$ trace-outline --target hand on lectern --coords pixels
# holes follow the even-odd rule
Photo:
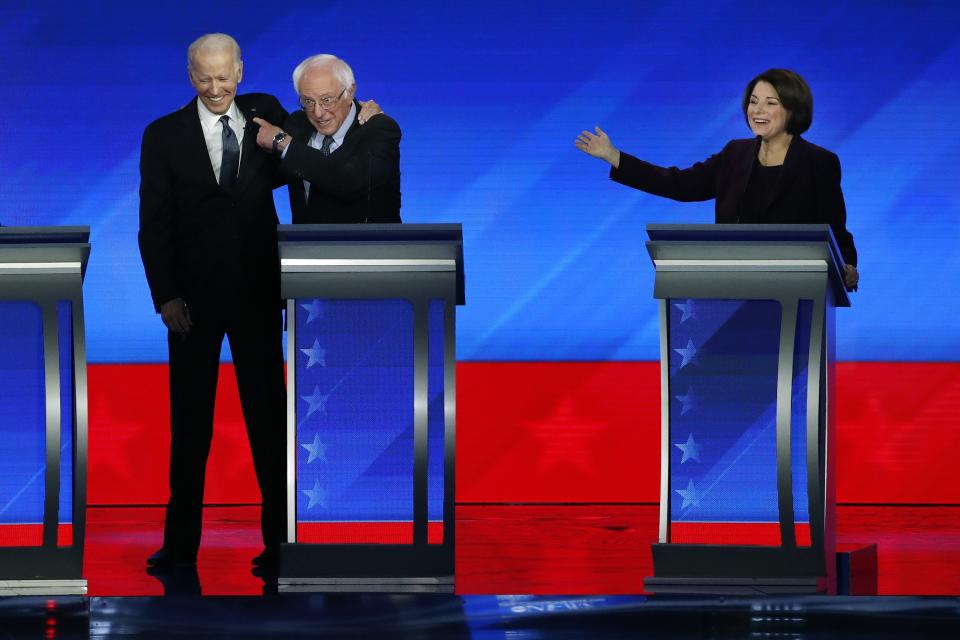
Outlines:
[[[614,147],[608,135],[598,126],[595,127],[596,135],[585,130],[578,136],[575,142],[575,146],[580,150],[592,156],[604,160],[615,168],[619,168],[620,158],[620,153],[618,149]]]

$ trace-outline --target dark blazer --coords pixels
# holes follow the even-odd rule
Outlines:
[[[158,308],[165,302],[180,297],[193,306],[233,306],[245,302],[263,303],[267,299],[280,300],[276,225],[278,221],[271,191],[284,182],[277,160],[256,145],[257,126],[251,120],[258,116],[272,122],[282,121],[288,114],[273,96],[264,93],[236,96],[236,104],[247,119],[237,185],[232,192],[220,187],[213,172],[201,127],[195,98],[182,108],[151,123],[144,132],[141,150],[140,223],[139,246],[154,305]]]
[[[680,201],[701,201],[715,199],[715,222],[720,223],[740,223],[742,202],[759,149],[760,140],[756,139],[732,140],[718,153],[686,169],[659,167],[621,152],[620,166],[610,170],[610,179],[646,192]],[[857,254],[852,235],[846,228],[846,209],[840,184],[841,174],[840,163],[836,154],[796,136],[790,145],[773,194],[766,204],[765,215],[768,223],[787,224],[830,224],[846,263],[857,265]]]
[[[352,223],[399,223],[401,202],[400,185],[400,149],[401,131],[397,123],[386,114],[379,114],[361,126],[355,117],[341,145],[327,157],[307,144],[316,130],[302,110],[289,115],[282,128],[293,137],[282,161],[282,168],[288,180],[292,219],[295,224]],[[305,199],[304,178],[311,183],[309,202]],[[358,115],[361,106],[355,102]]]

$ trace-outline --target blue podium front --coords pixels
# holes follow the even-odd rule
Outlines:
[[[90,247],[87,227],[0,227],[0,454],[0,594],[86,594],[86,581],[81,578],[85,524],[87,407],[82,282]]]
[[[455,356],[455,310],[463,301],[462,243],[459,225],[298,225],[279,228],[283,295],[288,299],[288,543],[281,548],[280,590],[452,590],[454,535]]]
[[[653,547],[654,576],[646,580],[647,589],[661,593],[787,593],[834,591],[833,385],[834,307],[850,305],[842,280],[842,261],[829,228],[824,225],[650,225],[647,247],[656,268],[655,298],[660,299],[662,419],[660,542]]]

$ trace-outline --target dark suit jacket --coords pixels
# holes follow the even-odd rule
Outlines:
[[[732,140],[718,153],[687,169],[658,167],[622,152],[619,168],[610,170],[610,179],[646,192],[680,201],[700,201],[715,199],[715,222],[720,223],[740,223],[742,201],[759,148],[759,139]],[[769,223],[788,224],[830,224],[844,258],[848,264],[857,265],[857,254],[852,235],[846,228],[846,210],[840,184],[841,172],[839,159],[835,154],[795,135],[790,145],[773,194],[767,203],[765,214]]]
[[[288,179],[292,219],[295,224],[351,223],[399,223],[401,202],[400,185],[399,147],[401,132],[397,123],[386,114],[379,114],[361,126],[355,117],[340,147],[328,156],[323,156],[320,151],[308,146],[309,139],[316,131],[304,112],[298,111],[289,116],[282,128],[293,137],[282,161],[282,167]],[[304,178],[311,183],[309,202],[305,199]],[[355,102],[358,115],[361,107]]]
[[[158,308],[165,302],[180,297],[193,306],[219,307],[247,302],[261,304],[270,300],[280,301],[276,226],[278,221],[271,191],[284,182],[276,159],[259,148],[256,142],[257,127],[251,120],[258,116],[272,122],[282,121],[288,115],[275,98],[265,93],[236,96],[236,103],[247,120],[236,189],[230,192],[218,186],[212,167],[201,127],[195,98],[181,109],[151,123],[144,132],[141,150],[140,223],[139,246],[154,304]]]

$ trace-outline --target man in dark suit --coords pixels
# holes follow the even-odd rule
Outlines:
[[[293,223],[399,223],[401,205],[399,156],[400,128],[392,118],[384,114],[373,116],[361,129],[360,104],[355,99],[356,87],[353,72],[347,63],[330,54],[319,54],[306,59],[293,71],[293,83],[303,110],[293,113],[283,124],[282,129],[273,125],[268,117],[254,119],[260,125],[257,141],[261,148],[280,154],[282,168],[288,179]]]
[[[179,110],[152,122],[144,132],[141,151],[140,223],[139,246],[154,304],[168,330],[171,421],[170,498],[166,512],[163,547],[148,559],[148,564],[159,568],[194,565],[200,542],[205,469],[211,441],[220,352],[224,335],[229,339],[247,431],[262,500],[261,528],[265,549],[253,564],[274,563],[285,525],[285,439],[286,403],[281,341],[282,326],[276,227],[278,222],[271,191],[284,182],[275,158],[257,147],[255,116],[277,121],[288,116],[275,97],[264,94],[235,95],[244,70],[238,45],[229,35],[211,33],[196,40],[188,49],[188,73],[197,96]]]

